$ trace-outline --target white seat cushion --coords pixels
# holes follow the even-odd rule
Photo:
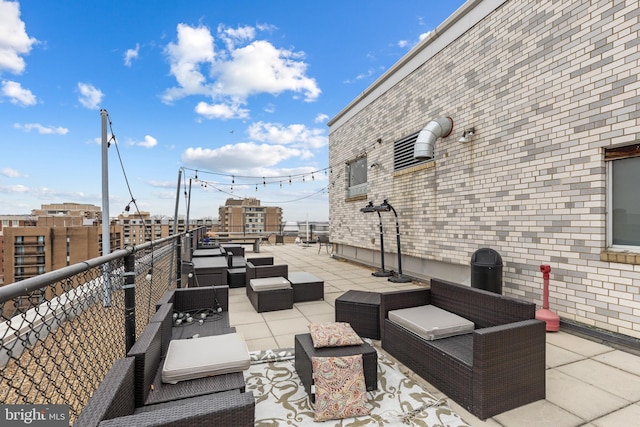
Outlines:
[[[474,323],[456,314],[447,311],[432,305],[425,305],[408,308],[389,311],[389,320],[404,327],[418,335],[426,340],[432,340],[470,333],[474,331]]]
[[[162,372],[162,382],[174,384],[181,381],[211,376],[244,371],[250,367],[250,358],[247,346],[243,338],[236,333],[188,339],[170,340]]]
[[[250,279],[250,285],[253,290],[257,292],[263,291],[285,289],[291,288],[291,284],[286,278],[282,277],[271,277],[267,278]]]

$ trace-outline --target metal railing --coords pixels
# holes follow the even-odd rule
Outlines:
[[[116,359],[123,357],[154,314],[156,303],[167,290],[180,286],[182,252],[188,253],[190,242],[188,235],[181,234],[116,251],[110,254],[11,284],[0,287],[0,401],[4,404],[63,404],[69,406],[71,424],[75,420]]]

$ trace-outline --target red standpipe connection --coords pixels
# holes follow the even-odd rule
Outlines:
[[[535,318],[546,322],[546,332],[554,332],[559,330],[560,326],[560,318],[549,309],[549,281],[551,266],[542,264],[544,265],[540,265],[540,270],[543,274],[543,308],[536,311]]]

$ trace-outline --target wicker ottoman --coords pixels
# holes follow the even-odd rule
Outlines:
[[[376,292],[369,292],[363,291],[351,290],[338,297],[335,301],[335,322],[348,322],[358,335],[378,340],[380,339],[380,319],[379,315],[380,303],[380,294]]]
[[[283,277],[271,277],[267,278],[250,279],[250,283],[246,285],[247,295],[254,308],[258,313],[267,311],[271,311],[289,309],[293,308],[293,290],[289,281]]]
[[[231,268],[227,270],[228,280],[228,284],[229,288],[236,288],[245,287],[246,273],[246,268]]]
[[[307,272],[290,272],[288,275],[288,279],[293,288],[294,296],[294,303],[307,301],[320,300],[324,298],[324,281],[321,279]]]
[[[366,391],[377,390],[377,353],[375,349],[366,343],[354,346],[314,348],[311,336],[308,332],[307,334],[300,334],[295,336],[295,369],[312,401],[315,402],[315,396],[311,392],[311,386],[313,381],[312,362],[312,357],[322,357],[347,356],[359,354],[363,354],[363,366],[365,379]]]

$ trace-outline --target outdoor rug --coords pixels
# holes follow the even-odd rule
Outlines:
[[[252,391],[256,400],[255,417],[255,426],[333,426],[348,427],[389,425],[393,426],[426,426],[469,427],[466,423],[447,406],[446,400],[438,400],[426,391],[418,384],[401,373],[396,363],[381,353],[378,353],[378,390],[368,392],[371,413],[365,417],[351,418],[321,422],[315,422],[313,407],[295,370],[293,349],[281,349],[251,353],[251,367],[245,372],[246,390]]]

